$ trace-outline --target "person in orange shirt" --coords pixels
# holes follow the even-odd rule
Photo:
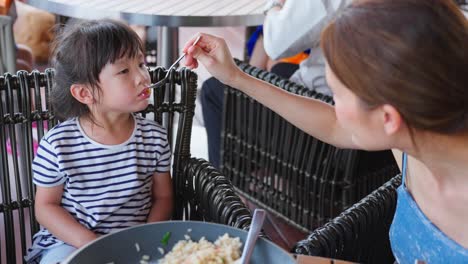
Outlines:
[[[246,47],[250,65],[272,72],[276,73],[280,75],[285,78],[287,78],[294,73],[298,66],[303,60],[307,59],[309,55],[309,51],[305,51],[291,56],[277,59],[273,59],[269,56],[265,50],[263,32],[263,26],[258,26],[255,30],[251,35],[247,42]],[[277,67],[284,68],[278,72]]]

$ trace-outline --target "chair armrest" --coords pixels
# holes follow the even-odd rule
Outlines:
[[[394,263],[394,258],[390,246],[389,235],[389,231],[393,218],[396,206],[397,196],[396,190],[401,183],[401,174],[390,180],[357,203],[323,226],[314,230],[306,239],[298,242],[295,246],[292,251],[297,254],[311,255],[332,258],[340,259],[362,263]]]
[[[252,217],[250,210],[245,205],[241,199],[236,193],[230,181],[220,172],[207,161],[202,159],[190,158],[184,166],[183,172],[187,180],[185,189],[183,206],[187,208],[184,212],[187,219],[196,220],[202,220],[219,223],[243,229],[248,229],[250,225]]]

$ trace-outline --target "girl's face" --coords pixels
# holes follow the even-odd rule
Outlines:
[[[384,130],[383,124],[384,120],[384,115],[380,107],[377,107],[373,109],[366,109],[363,102],[350,90],[342,83],[327,65],[326,68],[326,76],[329,87],[332,89],[335,103],[335,111],[338,124],[351,135],[353,143],[360,148],[368,150],[376,150],[387,149],[389,144],[389,139]]]
[[[102,112],[127,113],[137,112],[143,110],[147,107],[149,98],[151,94],[151,90],[146,88],[150,83],[150,77],[144,61],[143,54],[140,54],[134,58],[130,58],[124,57],[112,63],[108,63],[102,70],[99,76],[99,81],[101,89],[101,93],[98,99],[98,106]]]

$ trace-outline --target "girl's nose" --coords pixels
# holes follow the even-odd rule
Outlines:
[[[138,84],[140,85],[149,86],[151,82],[150,78],[149,69],[148,67],[142,67],[138,76]]]

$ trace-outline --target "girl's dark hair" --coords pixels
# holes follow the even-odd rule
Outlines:
[[[54,45],[52,64],[55,69],[55,82],[50,96],[51,102],[55,109],[55,113],[60,120],[64,120],[70,118],[89,114],[89,110],[87,106],[79,102],[71,95],[70,88],[72,84],[82,84],[91,86],[93,94],[99,95],[100,90],[99,83],[99,75],[104,66],[109,63],[113,63],[117,60],[124,57],[133,58],[143,51],[143,46],[139,37],[132,29],[122,22],[108,19],[96,20],[78,21],[65,26],[59,34]]]
[[[411,129],[420,129],[444,134],[459,133],[467,133],[468,126],[468,22],[453,0],[361,0],[354,2],[332,23],[322,33],[321,45],[329,65],[340,81],[358,96],[369,107],[387,104],[395,106]]]

